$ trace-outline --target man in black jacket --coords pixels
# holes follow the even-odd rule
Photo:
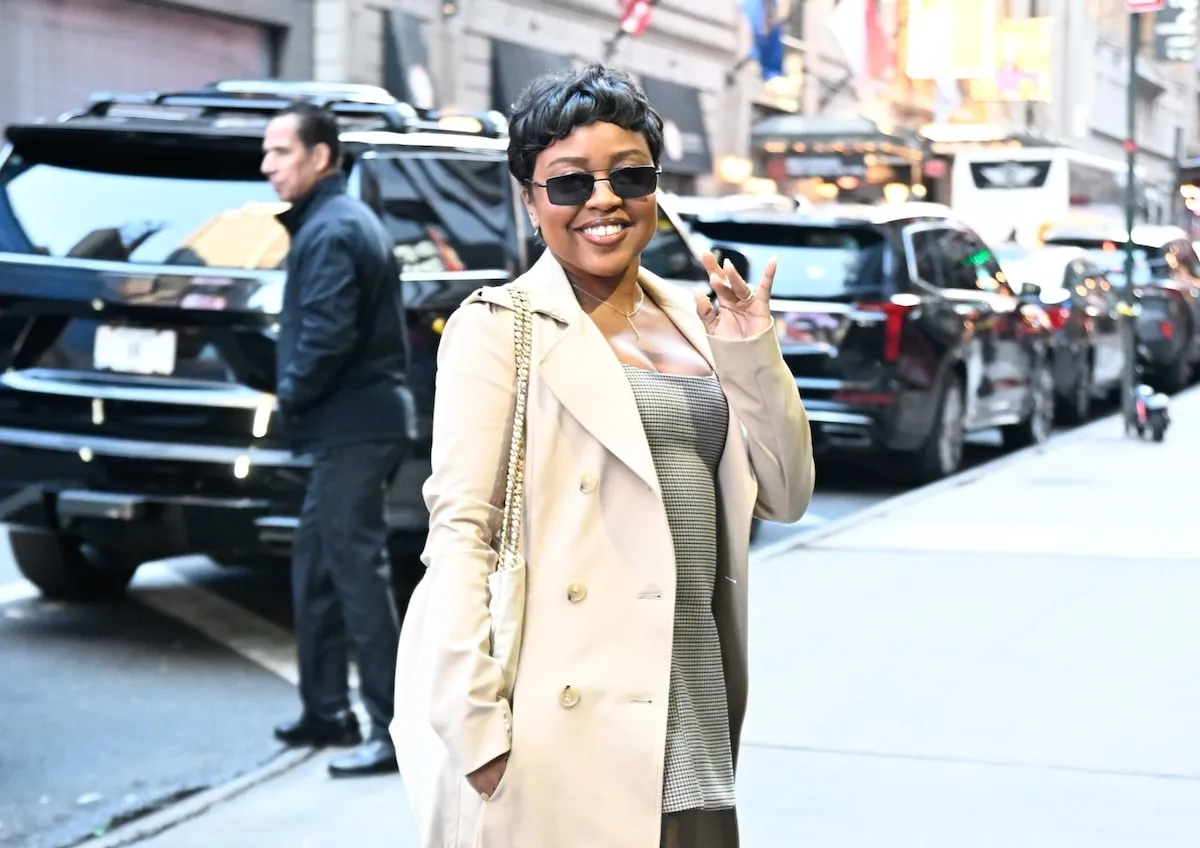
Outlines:
[[[276,737],[294,746],[359,745],[354,751],[329,763],[334,776],[379,773],[397,768],[387,728],[392,718],[398,629],[389,586],[383,494],[406,449],[406,425],[411,414],[405,387],[406,352],[398,268],[386,230],[368,206],[346,194],[337,122],[331,112],[299,104],[276,115],[265,132],[262,170],[280,197],[292,206],[278,218],[292,235],[277,348],[277,404],[293,450],[312,456],[313,465],[293,552],[293,597],[303,713],[297,721],[276,728]],[[347,635],[355,650],[363,699],[373,727],[365,744],[348,698]]]

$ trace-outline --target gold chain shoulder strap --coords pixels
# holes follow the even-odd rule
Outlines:
[[[532,348],[532,315],[526,291],[512,286],[510,294],[514,308],[515,398],[512,432],[508,462],[503,515],[499,538],[500,569],[515,567],[519,560],[520,541],[523,518],[523,509],[526,412]]]

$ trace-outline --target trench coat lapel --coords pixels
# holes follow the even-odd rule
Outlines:
[[[659,305],[688,341],[704,357],[710,368],[716,369],[704,324],[697,313],[694,298],[690,293],[670,285],[654,274],[642,268],[639,274],[639,281],[651,298]]]
[[[633,471],[656,493],[660,493],[659,482],[634,395],[619,361],[601,332],[582,310],[560,265],[547,250],[525,277],[532,310],[556,318],[555,325],[544,323],[545,333],[534,343],[539,356],[538,375],[565,409],[610,452]]]

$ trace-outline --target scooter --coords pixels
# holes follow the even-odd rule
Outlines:
[[[1162,442],[1170,422],[1169,407],[1169,397],[1145,384],[1139,384],[1133,389],[1132,421],[1126,423],[1126,432],[1132,427],[1140,438],[1144,438],[1148,430],[1154,442]]]
[[[1151,386],[1141,382],[1144,374],[1144,366],[1140,355],[1135,355],[1132,364],[1132,398],[1125,410],[1125,434],[1135,431],[1139,438],[1144,438],[1148,430],[1154,442],[1162,442],[1170,423],[1169,404],[1169,396],[1164,393],[1155,391]],[[1140,303],[1130,306],[1123,304],[1118,307],[1119,314],[1132,320],[1141,312]],[[1135,333],[1135,350],[1137,341]]]

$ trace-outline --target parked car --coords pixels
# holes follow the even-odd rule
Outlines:
[[[1137,314],[1135,325],[1138,359],[1147,380],[1157,388],[1169,392],[1179,391],[1191,383],[1196,365],[1200,362],[1200,261],[1185,231],[1177,227],[1155,226],[1135,226],[1132,231],[1134,274],[1133,280]],[[1125,286],[1126,232],[1123,227],[1062,225],[1049,227],[1044,236],[1044,244],[1080,247],[1088,251],[1088,257],[1102,269],[1113,285]]]
[[[767,194],[731,194],[711,196],[671,195],[671,202],[683,221],[689,222],[703,215],[749,211],[763,211],[768,210],[789,212],[810,210],[813,204],[805,198],[787,195]]]
[[[811,213],[752,212],[703,216],[690,223],[692,230],[753,280],[772,256],[780,257],[772,307],[783,352],[806,403],[817,449],[887,455],[920,480],[939,479],[960,469],[965,432],[1000,427],[1009,446],[1028,445],[1046,440],[1053,426],[1054,392],[1048,319],[1038,306],[1021,303],[989,248],[942,205],[917,203],[879,206],[824,206]]]
[[[1023,258],[1006,263],[1005,270],[1011,284],[1021,295],[1042,306],[1048,316],[1053,334],[1052,359],[1057,401],[1057,419],[1077,424],[1090,418],[1094,398],[1112,398],[1119,391],[1127,359],[1119,322],[1119,293],[1085,249],[1068,247],[1046,247],[1029,253]]]
[[[200,552],[226,564],[279,563],[289,552],[307,476],[307,462],[287,450],[274,409],[275,343],[289,237],[273,216],[282,208],[259,170],[263,128],[277,110],[297,100],[325,104],[341,119],[350,191],[374,208],[395,240],[409,339],[408,382],[411,448],[387,495],[387,516],[396,562],[422,542],[429,519],[420,494],[429,466],[437,346],[445,319],[472,290],[510,280],[532,262],[527,214],[507,172],[505,126],[499,117],[421,113],[376,87],[228,80],[184,93],[102,95],[57,121],[11,126],[0,156],[0,511],[20,571],[50,597],[94,600],[119,595],[144,560]],[[663,208],[659,232],[647,253],[651,270],[699,286],[708,278],[669,209]]]
[[[1007,269],[1010,262],[1018,262],[1026,257],[1031,253],[1031,249],[1022,244],[1015,241],[1008,241],[989,244],[1001,267]]]

